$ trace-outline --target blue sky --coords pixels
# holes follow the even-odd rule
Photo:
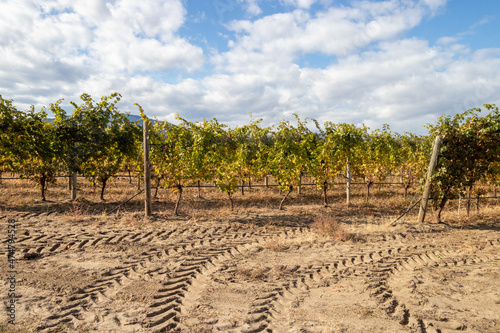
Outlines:
[[[63,105],[70,111],[70,100],[79,103],[81,93],[90,93],[96,100],[115,91],[123,95],[119,110],[138,113],[134,103],[141,104],[149,116],[174,122],[176,113],[193,122],[212,117],[232,126],[249,123],[249,112],[255,118],[263,118],[265,125],[276,125],[283,120],[294,120],[293,113],[323,121],[364,124],[374,129],[388,123],[393,131],[426,134],[425,124],[434,122],[441,114],[454,114],[487,103],[499,104],[500,80],[500,52],[498,32],[500,27],[500,1],[436,0],[393,0],[371,1],[327,0],[114,0],[44,0],[34,1],[0,0],[0,95],[9,99],[21,110],[33,105],[39,109],[64,97]]]
[[[500,40],[498,36],[495,32],[500,28],[500,19],[497,14],[500,14],[500,2],[496,1],[477,1],[473,2],[466,0],[450,0],[442,10],[436,15],[425,20],[422,24],[410,31],[410,36],[429,40],[430,44],[435,44],[443,36],[457,37],[461,43],[468,45],[473,50],[484,48],[496,47]]]

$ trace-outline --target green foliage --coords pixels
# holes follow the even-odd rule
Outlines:
[[[267,166],[267,156],[263,153],[266,147],[261,139],[265,134],[266,129],[260,129],[258,125],[262,120],[262,118],[247,125],[237,127],[233,130],[229,130],[230,135],[234,140],[236,145],[235,158],[233,162],[233,167],[236,169],[238,178],[245,181],[251,181],[255,176],[259,174],[261,168]]]
[[[16,160],[15,156],[20,153],[22,147],[19,143],[21,137],[20,135],[23,131],[23,123],[24,119],[23,114],[14,107],[11,100],[4,100],[0,94],[0,173],[7,171],[12,171],[16,170],[16,165],[15,167]]]
[[[214,159],[215,170],[214,175],[214,180],[218,189],[226,194],[230,197],[237,190],[240,176],[245,174],[245,153],[241,151],[236,135],[241,134],[239,129],[233,130],[228,129],[225,131],[223,127],[218,127],[216,130],[215,143],[212,155]]]
[[[280,186],[283,191],[288,191],[295,186],[299,186],[301,181],[301,176],[311,167],[311,160],[314,149],[314,139],[315,133],[311,132],[303,122],[297,116],[297,127],[293,126],[289,121],[282,121],[279,125],[274,133],[274,141],[271,147],[270,152],[269,166],[271,175],[277,180]]]
[[[101,200],[104,200],[104,192],[108,181],[112,180],[122,167],[125,160],[130,160],[134,158],[141,139],[141,129],[137,123],[133,123],[129,121],[125,114],[123,114],[114,109],[108,122],[106,127],[102,128],[101,139],[103,143],[100,149],[94,150],[92,155],[82,163],[80,169],[93,186],[101,185]]]
[[[463,187],[470,189],[475,183],[489,176],[496,178],[498,174],[497,166],[499,161],[500,129],[500,114],[496,105],[483,105],[490,112],[485,116],[480,116],[481,109],[477,108],[471,109],[455,116],[442,115],[434,125],[428,125],[431,135],[442,137],[442,144],[437,168],[433,176],[433,195],[435,202],[439,202],[439,211],[436,219],[440,220],[440,213],[448,200],[456,197]]]
[[[297,126],[293,126],[289,121],[282,121],[274,133],[274,141],[269,154],[270,157],[269,162],[270,174],[277,180],[280,185],[281,190],[285,191],[286,195],[281,202],[279,208],[282,210],[283,202],[292,191],[295,186],[301,186],[301,178],[308,170],[314,170],[314,154],[315,154],[318,135],[307,128],[306,122],[301,121],[296,114]]]
[[[368,130],[366,126],[358,127],[352,124],[347,124],[343,123],[339,124],[334,124],[330,122],[325,122],[325,128],[326,138],[325,149],[331,150],[331,153],[327,153],[329,158],[325,160],[330,164],[330,168],[333,176],[341,174],[345,174],[348,161],[350,163],[352,172],[355,174],[362,174],[363,157],[364,151],[364,144],[366,140]]]
[[[34,106],[24,112],[20,112],[13,106],[11,101],[5,100],[0,96],[0,128],[2,129],[0,138],[1,166],[2,170],[10,170],[19,172],[21,178],[27,178],[39,185],[42,200],[46,200],[45,191],[48,184],[55,181],[55,177],[60,168],[60,162],[61,152],[54,123],[47,122],[47,112],[43,109],[40,111],[35,111]]]
[[[273,176],[287,193],[283,201],[295,186],[301,186],[301,176],[307,174],[315,180],[317,188],[324,191],[326,205],[326,191],[337,175],[346,175],[347,167],[356,175],[364,177],[368,187],[374,182],[382,182],[390,175],[400,176],[406,189],[417,184],[424,177],[434,136],[442,136],[442,145],[437,170],[433,178],[433,197],[441,210],[449,199],[479,182],[499,183],[500,165],[500,114],[496,105],[483,105],[489,114],[481,116],[481,109],[472,109],[455,116],[441,116],[434,125],[428,125],[430,136],[419,136],[409,133],[402,135],[392,133],[386,125],[380,130],[371,131],[363,125],[324,123],[323,129],[315,119],[316,131],[309,130],[306,120],[302,121],[296,115],[296,125],[284,120],[276,127],[260,127],[261,120],[231,129],[215,120],[192,123],[177,116],[178,125],[163,121],[151,123],[139,105],[142,120],[150,123],[151,159],[154,170],[165,186],[182,193],[182,187],[191,182],[215,182],[217,188],[228,195],[230,200],[241,182]],[[73,109],[71,116],[66,114],[59,100],[40,111],[35,111],[33,107],[24,112],[16,110],[11,100],[0,98],[0,172],[13,171],[37,183],[41,187],[43,200],[47,184],[54,181],[57,173],[81,172],[95,185],[102,185],[101,199],[107,182],[123,167],[140,174],[142,163],[136,163],[141,149],[141,129],[138,123],[132,123],[116,108],[121,97],[117,92],[96,101],[87,94],[81,94],[81,105],[71,102]],[[48,110],[56,116],[53,122],[47,122]]]
[[[259,127],[258,125],[262,120],[258,120],[251,123],[249,127],[250,143],[251,154],[250,163],[250,172],[253,178],[259,179],[267,176],[271,174],[271,167],[269,161],[271,157],[271,148],[274,143],[274,136],[271,127]],[[251,180],[248,176],[246,180]]]
[[[382,130],[376,130],[367,135],[363,143],[362,165],[361,169],[367,183],[380,182],[384,181],[394,170],[398,162],[399,147],[394,134],[391,133],[388,126],[385,124]]]
[[[140,135],[140,129],[138,125],[130,122],[125,115],[119,112],[116,105],[121,99],[120,94],[114,93],[109,96],[102,97],[100,101],[96,102],[87,94],[81,94],[82,105],[78,105],[74,102],[70,102],[74,109],[71,116],[67,116],[65,111],[59,106],[60,101],[50,105],[50,110],[56,115],[53,123],[56,128],[62,152],[65,168],[70,172],[80,172],[84,174],[93,186],[101,185],[101,199],[104,199],[104,191],[107,183],[121,168],[124,160],[129,159],[136,153]]]
[[[180,185],[185,185],[192,175],[194,170],[191,167],[191,163],[193,151],[193,132],[189,123],[184,122],[179,125],[175,125],[165,121],[157,121],[151,129],[150,136],[151,147],[150,154],[150,158],[156,172],[164,182],[164,187],[170,187]]]
[[[220,161],[220,158],[217,154],[219,149],[218,145],[223,135],[224,130],[223,129],[216,119],[209,121],[205,120],[201,123],[190,123],[183,119],[180,119],[189,125],[192,131],[193,139],[193,148],[189,160],[190,176],[193,181],[201,181],[210,182],[214,180],[216,171]]]
[[[432,144],[431,137],[418,136],[411,133],[406,133],[403,135],[397,135],[396,140],[399,146],[397,157],[398,159],[394,174],[400,176],[405,188],[405,195],[411,186],[418,185],[418,181],[424,179],[426,170],[430,157],[430,153],[432,149]]]

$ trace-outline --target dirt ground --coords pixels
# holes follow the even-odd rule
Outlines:
[[[393,227],[382,221],[339,221],[350,235],[342,240],[320,236],[310,228],[314,216],[291,209],[286,211],[262,210],[227,217],[189,218],[167,221],[159,215],[145,222],[139,213],[113,217],[84,215],[71,219],[56,212],[8,210],[0,214],[2,242],[0,247],[1,303],[8,305],[7,227],[10,218],[16,222],[16,325],[7,325],[7,311],[3,308],[0,314],[3,330],[9,332],[155,332],[160,331],[207,332],[500,332],[500,230],[498,221],[462,227],[444,224],[427,224],[403,223]]]

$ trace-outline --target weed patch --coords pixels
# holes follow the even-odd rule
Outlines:
[[[316,217],[314,221],[311,225],[311,228],[314,232],[323,237],[332,237],[336,240],[341,241],[346,241],[352,238],[352,236],[344,227],[334,216],[327,214],[321,214]]]

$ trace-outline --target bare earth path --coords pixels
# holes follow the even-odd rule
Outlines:
[[[99,217],[80,221],[65,221],[56,213],[9,212],[0,216],[2,240],[0,270],[7,273],[7,220],[16,219],[16,293],[19,297],[16,307],[16,328],[30,332],[150,332],[165,331],[200,332],[500,332],[500,231],[495,225],[459,229],[444,225],[404,225],[371,233],[362,225],[348,225],[355,238],[345,242],[319,237],[309,229],[311,216],[295,216],[290,213],[246,214],[243,218],[196,221],[154,221],[135,226],[101,221]],[[8,284],[6,274],[2,274],[1,301],[6,305]],[[6,311],[2,309],[0,322],[7,322]]]

